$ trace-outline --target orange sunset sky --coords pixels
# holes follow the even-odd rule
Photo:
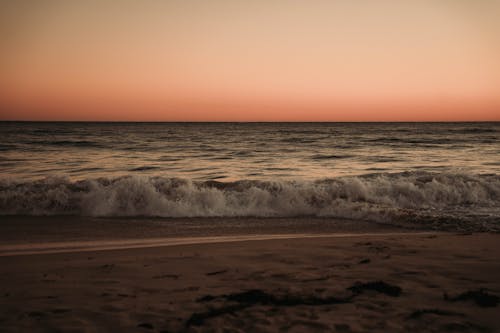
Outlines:
[[[306,0],[301,1],[243,0],[100,1],[0,0],[0,120],[197,121],[461,121],[500,120],[500,0],[420,0],[416,1]]]

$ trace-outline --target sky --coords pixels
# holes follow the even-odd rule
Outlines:
[[[169,1],[137,0],[111,1],[0,0],[0,120],[183,121],[465,121],[500,120],[500,0],[420,0],[416,1],[350,0],[251,0],[173,0]]]

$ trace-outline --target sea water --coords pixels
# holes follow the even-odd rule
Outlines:
[[[467,224],[481,230],[500,230],[500,123],[130,123],[0,122],[0,215],[58,215],[184,217],[226,216],[281,217],[312,216],[370,220],[388,223],[426,223],[437,229],[460,224]]]

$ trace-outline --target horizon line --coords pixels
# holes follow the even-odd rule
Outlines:
[[[0,120],[0,123],[78,123],[243,123],[241,124],[248,123],[500,123],[500,120],[455,120],[457,121],[449,120],[405,120],[383,121],[376,121],[372,120],[362,121],[295,121],[291,120],[279,121],[239,121],[229,120],[209,121],[211,120],[203,121],[186,121],[150,120],[152,121],[144,120]]]

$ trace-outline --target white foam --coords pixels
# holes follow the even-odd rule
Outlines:
[[[5,180],[0,181],[0,215],[58,215],[62,214],[96,216],[135,216],[190,217],[242,216],[273,217],[312,216],[349,218],[382,221],[390,221],[407,216],[459,216],[480,215],[495,219],[500,218],[500,175],[436,174],[420,172],[408,172],[397,174],[383,174],[355,177],[346,177],[313,181],[254,181],[244,180],[230,183],[202,182],[158,177],[130,176],[111,179],[97,179],[74,182],[67,178],[54,177],[32,182]]]

